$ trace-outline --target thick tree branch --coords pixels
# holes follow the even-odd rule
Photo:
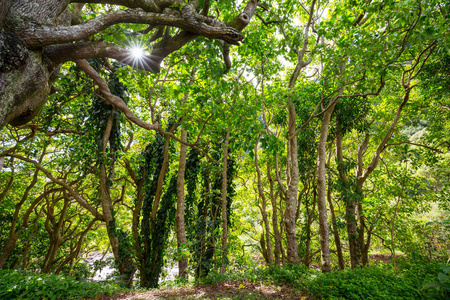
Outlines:
[[[205,23],[205,16],[200,20],[195,17],[197,16],[189,5],[184,5],[181,16],[167,14],[151,13],[140,10],[121,10],[103,15],[79,25],[69,26],[48,26],[30,25],[20,30],[20,34],[25,44],[30,48],[58,44],[63,44],[88,38],[93,35],[113,25],[121,23],[133,23],[155,25],[165,25],[180,28],[193,33],[213,39],[221,39],[231,44],[236,44],[243,39],[243,35],[239,31],[220,22],[215,20],[209,19],[209,24]]]
[[[137,59],[132,56],[129,50],[111,43],[100,41],[95,42],[85,42],[56,45],[47,46],[45,49],[45,53],[52,61],[56,65],[69,61],[101,57],[108,58],[113,58],[135,68],[155,73],[159,72],[160,66],[160,62],[155,62],[155,60],[159,60],[159,56],[157,59],[153,59],[153,56],[147,56]]]
[[[156,4],[154,0],[85,0],[81,1],[73,0],[70,2],[75,3],[90,3],[107,4],[111,4],[124,6],[130,8],[140,8],[147,12],[154,12],[159,13],[162,11],[158,5]]]

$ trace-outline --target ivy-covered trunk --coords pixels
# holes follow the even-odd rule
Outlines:
[[[149,144],[143,153],[144,159],[144,164],[141,168],[141,177],[142,187],[138,187],[138,197],[134,213],[133,230],[134,230],[136,254],[139,262],[140,274],[140,283],[142,287],[150,288],[154,288],[158,287],[164,261],[164,255],[167,244],[169,234],[175,220],[175,207],[177,191],[177,174],[173,175],[164,192],[161,187],[166,180],[166,175],[169,171],[171,152],[173,148],[170,143],[170,140],[157,133],[155,142]],[[143,219],[139,222],[140,217]]]

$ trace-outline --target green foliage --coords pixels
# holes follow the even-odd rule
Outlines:
[[[429,299],[440,299],[439,293],[425,293],[422,289],[423,285],[430,281],[438,271],[438,263],[416,262],[416,263],[406,260],[400,260],[398,266],[398,275],[394,273],[392,264],[371,267],[367,267],[353,270],[349,269],[321,274],[316,277],[311,278],[305,286],[305,290],[312,296],[319,299]]]
[[[434,281],[430,282],[426,285],[425,284],[424,289],[428,289],[433,288],[437,290],[439,292],[445,297],[449,297],[450,295],[450,267],[449,265],[441,264],[442,272],[438,272],[438,279]]]
[[[148,145],[143,154],[144,161],[141,167],[141,175],[144,182],[144,189],[145,193],[141,210],[142,220],[140,223],[141,233],[141,244],[136,247],[141,247],[142,255],[141,268],[144,285],[150,288],[158,287],[164,261],[164,255],[168,240],[168,236],[174,223],[175,217],[176,190],[177,178],[176,173],[172,176],[168,185],[161,198],[155,219],[151,218],[153,206],[155,199],[160,172],[163,166],[164,149],[165,139],[158,133],[155,142]],[[169,167],[165,174],[169,174]],[[172,144],[169,148],[174,149]]]
[[[214,254],[216,250],[216,243],[220,240],[221,212],[222,214],[221,199],[222,173],[221,165],[216,165],[206,161],[203,164],[203,171],[201,175],[204,188],[200,195],[200,198],[197,204],[197,215],[196,219],[188,222],[190,226],[187,230],[187,238],[190,242],[193,261],[195,265],[195,273],[197,278],[207,276],[214,265],[220,263],[221,260],[215,261]],[[232,203],[235,192],[235,184],[234,179],[236,175],[236,163],[229,151],[227,170],[227,215],[228,229],[234,225],[231,223],[233,213],[232,208]],[[218,143],[213,157],[220,162],[220,152],[222,143]],[[225,261],[228,265],[227,253],[222,253],[225,257]]]
[[[256,268],[249,268],[244,270],[238,271],[235,270],[222,274],[214,270],[209,272],[207,276],[198,279],[198,283],[204,285],[215,285],[222,282],[229,281],[250,281],[256,283],[267,283],[277,285],[287,285],[298,288],[303,285],[303,283],[313,272],[302,264],[302,265],[287,264],[283,266],[259,266]]]
[[[29,272],[8,270],[0,270],[0,298],[5,299],[50,299],[48,300],[65,299],[98,298],[101,294],[110,296],[125,291],[115,284],[104,284],[89,282],[78,281],[71,277],[67,277],[59,275],[47,274],[38,274]]]
[[[393,272],[383,270],[379,268],[364,268],[355,270],[346,270],[339,272],[335,272],[328,274],[323,274],[319,276],[308,285],[308,289],[310,294],[323,299],[414,299],[420,297],[420,291],[406,280],[400,277],[395,276]]]

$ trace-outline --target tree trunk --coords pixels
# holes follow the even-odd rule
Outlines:
[[[226,270],[227,258],[227,243],[228,233],[227,210],[227,183],[228,147],[230,135],[228,131],[225,138],[223,154],[222,171],[222,187],[221,191],[222,213],[222,259],[221,266],[220,270],[221,274],[224,274]]]
[[[105,219],[107,232],[110,242],[115,261],[118,267],[119,273],[124,276],[123,281],[129,288],[131,283],[130,277],[131,278],[135,268],[129,256],[130,256],[125,249],[120,249],[120,244],[121,242],[118,236],[117,229],[113,209],[113,203],[111,197],[110,187],[108,182],[114,175],[114,158],[110,165],[110,176],[108,176],[105,163],[106,149],[110,136],[114,120],[114,116],[110,116],[107,123],[101,142],[102,141],[100,154],[102,159],[99,167],[100,171],[100,182],[101,202],[103,213]],[[113,154],[114,149],[109,149]]]
[[[327,196],[327,200],[329,205],[331,218],[332,222],[332,226],[337,255],[338,257],[339,269],[341,270],[345,269],[345,264],[343,256],[341,242],[337,225],[337,222],[331,196],[331,185],[330,181],[328,185]]]
[[[47,218],[45,223],[45,227],[49,235],[50,241],[50,246],[43,264],[42,271],[44,273],[50,273],[55,263],[58,252],[62,244],[62,238],[61,233],[63,230],[63,225],[67,210],[70,204],[70,202],[65,196],[64,201],[63,208],[59,214],[59,219],[56,223],[54,207],[60,199],[56,199],[50,203],[47,207]]]
[[[342,142],[342,137],[339,133],[336,137],[336,156],[338,164],[338,169],[340,178],[342,184],[344,189],[350,189],[350,191],[346,192],[344,196],[346,215],[346,224],[349,247],[350,258],[351,262],[351,269],[361,265],[360,258],[360,251],[358,238],[356,214],[356,197],[354,189],[351,183],[349,183],[348,177],[343,169],[339,167],[339,164],[343,165]]]
[[[310,211],[309,212],[308,205],[306,205],[307,216],[306,233],[305,250],[305,254],[304,263],[306,267],[310,267],[309,266],[311,259],[310,255],[311,235],[311,226],[313,219],[316,206],[317,198],[316,188],[315,186],[313,193],[313,197],[312,210]]]
[[[37,114],[47,99],[53,82],[56,78],[58,67],[53,66],[51,61],[45,56],[41,48],[28,48],[23,41],[22,30],[33,23],[41,25],[70,25],[70,14],[67,1],[47,0],[39,5],[32,1],[23,0],[3,1],[0,5],[0,54],[0,97],[3,101],[0,105],[0,130],[7,122],[15,126],[27,123]]]
[[[296,112],[294,104],[288,104],[289,117],[287,138],[289,142],[288,151],[290,159],[290,181],[286,193],[285,223],[286,233],[287,261],[293,264],[298,264],[298,249],[296,233],[296,221],[295,223],[298,188],[299,173],[297,152],[298,154],[297,143],[297,139],[295,134],[296,128],[295,129],[296,119]]]
[[[179,1],[121,1],[112,1],[111,3],[120,4],[128,7],[127,11],[122,10],[103,14],[86,22],[82,21],[79,12],[80,5],[75,6],[73,19],[69,7],[70,0],[41,0],[37,1],[23,0],[1,0],[0,5],[0,74],[0,129],[7,123],[15,126],[27,123],[37,114],[49,96],[53,82],[57,78],[60,64],[66,61],[102,57],[110,57],[144,70],[156,73],[160,71],[160,64],[163,59],[200,35],[215,39],[220,39],[227,43],[236,44],[244,38],[241,32],[249,23],[259,3],[254,0],[248,2],[243,12],[229,23],[232,27],[215,19],[213,25],[205,25],[205,18],[214,19],[204,16],[197,20],[199,11],[195,12],[191,5],[179,6]],[[136,64],[128,58],[129,51],[112,43],[89,41],[92,36],[118,23],[131,23],[150,24],[164,28],[178,27],[180,31],[172,36],[167,35],[153,44],[151,55],[143,57],[144,64]],[[177,15],[172,14],[178,8]],[[76,26],[71,26],[72,19]]]
[[[266,260],[268,264],[273,264],[273,257],[271,244],[270,233],[270,228],[268,219],[267,214],[267,200],[263,190],[262,184],[261,173],[258,163],[258,143],[255,143],[255,150],[254,159],[255,167],[257,174],[257,181],[258,191],[259,195],[262,200],[262,206],[260,207],[262,218],[264,223],[265,231],[265,242],[267,253],[267,258]]]
[[[20,201],[15,205],[15,209],[8,237],[6,244],[2,250],[0,257],[0,269],[3,268],[9,255],[13,250],[16,244],[18,239],[22,233],[26,228],[28,224],[29,218],[35,207],[49,194],[58,189],[54,189],[46,191],[34,200],[28,208],[23,216],[21,225],[17,229],[17,223],[19,219],[20,210],[26,201],[32,188],[34,187],[37,182],[39,170],[37,168],[30,183],[26,189]],[[38,162],[41,163],[43,159],[46,152],[46,148],[45,146],[43,152]]]
[[[279,266],[281,263],[280,257],[281,253],[281,240],[282,240],[280,232],[278,226],[278,218],[277,197],[278,193],[274,193],[274,184],[273,180],[271,176],[271,171],[270,164],[268,161],[267,166],[267,177],[269,182],[270,188],[270,196],[272,208],[272,225],[274,233],[274,237],[275,245],[274,253],[275,265]]]
[[[329,127],[330,121],[334,108],[337,103],[337,99],[335,97],[330,101],[335,101],[324,114],[321,127],[321,131],[318,146],[318,160],[317,164],[318,190],[318,201],[319,223],[321,254],[322,272],[330,272],[331,268],[329,244],[329,235],[327,218],[326,193],[326,173],[325,169],[326,163],[326,144],[328,136]]]
[[[181,247],[186,247],[186,242],[185,223],[184,219],[185,211],[185,190],[184,188],[185,180],[186,160],[187,146],[184,144],[180,144],[180,154],[178,174],[177,181],[177,198],[176,221],[176,226],[177,244],[179,251]],[[183,258],[178,262],[179,272],[179,277],[187,279],[187,258]],[[181,140],[187,143],[187,132],[183,129],[181,129]]]

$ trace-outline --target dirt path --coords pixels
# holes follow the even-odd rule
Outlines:
[[[148,292],[140,293],[117,295],[112,298],[114,300],[137,300],[160,299],[223,299],[245,299],[252,300],[275,299],[292,300],[294,299],[307,300],[308,298],[299,294],[299,293],[288,287],[281,287],[269,286],[243,282],[244,283],[234,282],[226,282],[213,286],[209,286],[205,287],[201,286],[174,288],[164,288]]]

